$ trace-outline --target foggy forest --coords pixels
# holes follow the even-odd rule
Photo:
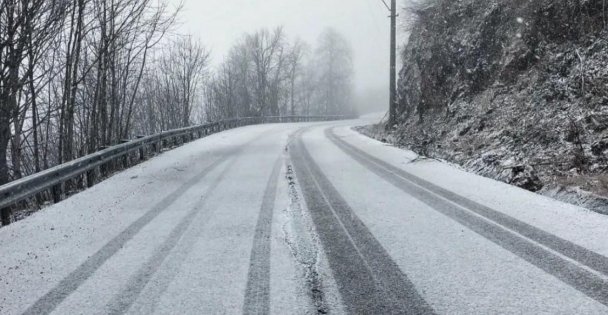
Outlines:
[[[241,36],[219,67],[212,67],[210,63],[210,47],[205,47],[195,35],[177,33],[172,30],[181,10],[164,1],[142,0],[12,1],[0,2],[0,185],[97,151],[135,137],[212,121],[241,117],[349,114],[355,111],[351,104],[353,67],[351,47],[341,34],[329,28],[312,44],[289,36],[280,26],[272,29],[261,29]]]

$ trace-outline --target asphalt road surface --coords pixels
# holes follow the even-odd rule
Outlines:
[[[372,122],[364,119],[354,121],[250,126],[216,134],[164,153],[13,225],[0,229],[0,314],[471,314],[608,314],[608,217],[468,173],[440,161],[416,158],[413,153],[386,145],[357,134],[351,127]]]

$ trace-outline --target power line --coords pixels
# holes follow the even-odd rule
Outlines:
[[[390,11],[392,11],[391,7],[387,4],[385,0],[381,0],[385,7]]]

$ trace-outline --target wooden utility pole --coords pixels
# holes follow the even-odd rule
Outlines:
[[[387,129],[391,129],[396,122],[397,109],[396,86],[396,20],[397,16],[396,9],[396,0],[391,0],[391,5],[390,9],[391,13],[390,17],[391,19],[391,32],[390,55],[390,88],[389,111],[389,120],[387,125]]]

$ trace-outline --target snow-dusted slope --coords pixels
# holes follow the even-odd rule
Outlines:
[[[368,120],[315,124],[283,124],[245,127],[210,136],[164,154],[117,175],[84,192],[0,230],[0,313],[113,314],[183,314],[245,313],[249,314],[376,313],[433,312],[442,313],[571,313],[600,314],[608,312],[607,244],[603,238],[608,228],[608,217],[537,195],[430,160],[413,161],[414,154],[373,141],[349,129]]]
[[[400,72],[397,126],[387,139],[424,155],[453,162],[477,173],[533,191],[549,195],[608,214],[608,158],[608,100],[607,96],[608,76],[608,25],[606,21],[606,2],[602,0],[571,1],[567,0],[538,0],[534,1],[506,0],[419,0],[410,2],[411,35],[402,52],[403,67]]]

